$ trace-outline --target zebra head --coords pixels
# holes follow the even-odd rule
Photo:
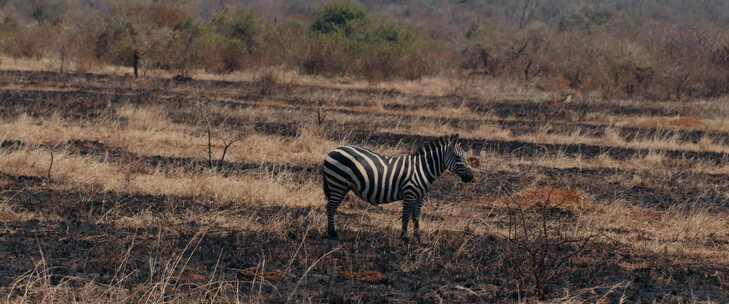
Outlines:
[[[448,137],[446,143],[445,164],[447,169],[460,177],[463,182],[473,182],[473,174],[472,170],[464,156],[464,150],[459,139],[459,134],[455,134]]]

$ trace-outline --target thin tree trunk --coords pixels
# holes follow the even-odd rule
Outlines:
[[[139,53],[136,49],[133,54],[133,61],[134,77],[137,78],[138,76],[138,72],[139,58]]]

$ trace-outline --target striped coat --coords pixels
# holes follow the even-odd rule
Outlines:
[[[432,183],[447,170],[451,171],[461,177],[462,181],[469,182],[473,180],[473,173],[463,156],[464,152],[457,135],[439,138],[420,147],[415,153],[393,157],[384,156],[364,148],[353,146],[343,146],[330,151],[326,157],[322,168],[324,192],[327,202],[328,237],[333,239],[337,238],[335,223],[336,210],[350,190],[362,199],[372,204],[382,204],[397,201],[403,201],[402,223],[402,238],[407,240],[408,221],[412,218],[415,238],[419,240],[419,216],[423,198],[427,193]]]

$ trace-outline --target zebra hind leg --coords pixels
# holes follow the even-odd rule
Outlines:
[[[337,239],[338,237],[336,230],[335,219],[336,215],[336,211],[339,206],[345,197],[348,191],[343,193],[340,191],[326,191],[330,189],[325,188],[325,192],[327,199],[326,209],[327,215],[327,237],[330,239]]]
[[[338,235],[336,231],[335,220],[336,210],[341,202],[336,201],[328,200],[326,207],[327,211],[327,237],[334,240],[338,239]]]
[[[323,191],[327,202],[326,206],[327,218],[327,237],[330,239],[338,239],[335,222],[336,211],[339,206],[346,196],[349,191],[348,187],[331,182],[332,177],[324,173],[323,180]]]

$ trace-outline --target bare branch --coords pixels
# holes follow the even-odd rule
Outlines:
[[[241,140],[238,138],[236,138],[228,142],[224,139],[223,138],[224,148],[221,157],[218,163],[218,171],[221,172],[223,168],[225,156],[226,156],[228,150],[232,145]]]

